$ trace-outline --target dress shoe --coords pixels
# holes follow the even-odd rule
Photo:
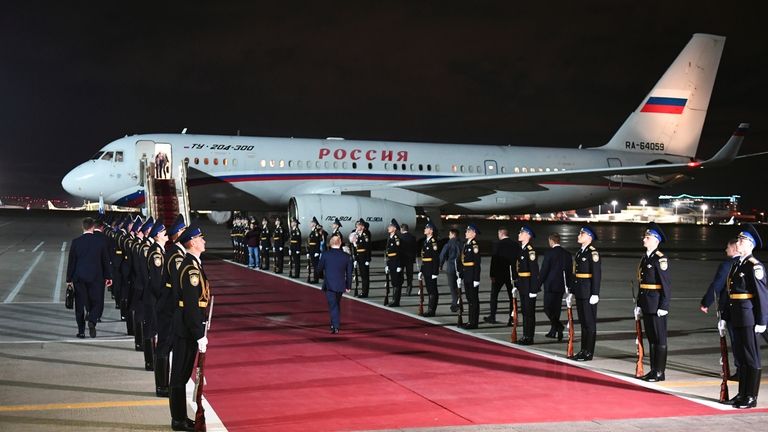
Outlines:
[[[434,317],[435,315],[435,313],[433,312],[427,312],[422,315],[424,317]]]
[[[487,316],[483,318],[483,321],[486,323],[493,324],[497,324],[498,322],[495,318],[488,316]]]
[[[513,319],[510,317],[507,322],[506,326],[511,327],[513,324]]]
[[[524,337],[520,339],[519,339],[517,343],[517,344],[522,345],[532,345],[534,342],[533,338]]]
[[[652,371],[647,374],[641,378],[643,380],[649,382],[660,382],[665,380],[665,373],[652,370]]]
[[[400,304],[398,303],[391,303],[387,306],[390,307],[400,307]]]
[[[167,387],[156,387],[156,396],[159,397],[166,397],[166,399],[169,395],[169,391]]]
[[[736,372],[729,376],[728,381],[734,381],[738,382],[739,380],[739,374],[738,369]]]
[[[462,325],[462,328],[467,329],[477,329],[479,325],[470,323],[466,323]]]
[[[332,328],[331,330],[331,334],[337,334],[339,333],[339,329],[337,328]]]
[[[181,421],[173,420],[171,424],[172,430],[177,431],[195,431],[194,421],[187,419]]]
[[[555,332],[554,330],[550,330],[549,332],[545,334],[545,337],[554,339],[555,338],[556,338]]]
[[[76,336],[77,338],[84,339],[85,337],[84,333],[77,333]]]
[[[593,358],[593,354],[588,352],[584,352],[580,354],[582,355],[576,357],[575,360],[578,361],[591,361]]]
[[[96,324],[92,322],[88,322],[89,335],[91,338],[95,338],[96,336]]]
[[[742,409],[754,408],[757,404],[757,398],[751,395],[747,395],[742,398],[734,403],[733,405],[735,408]]]
[[[459,308],[454,304],[453,303],[450,307],[451,312],[457,312]]]
[[[584,353],[583,351],[579,351],[579,352],[571,356],[567,357],[570,360],[577,360],[577,358],[581,357],[585,354]]]
[[[556,336],[559,343],[560,342],[563,340],[563,329],[561,329],[556,332]]]

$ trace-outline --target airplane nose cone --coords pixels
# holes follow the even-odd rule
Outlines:
[[[78,196],[80,191],[79,192],[76,185],[75,178],[74,169],[65,175],[61,182],[63,189],[67,192],[72,195]]]
[[[98,199],[99,195],[98,189],[101,189],[100,184],[96,176],[97,170],[87,162],[75,168],[65,175],[61,182],[62,186],[68,193],[81,198],[93,200]]]

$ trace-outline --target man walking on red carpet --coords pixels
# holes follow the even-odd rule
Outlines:
[[[353,269],[352,257],[341,250],[342,240],[340,236],[333,236],[329,238],[330,249],[321,255],[318,265],[318,271],[323,272],[325,276],[322,289],[324,292],[328,303],[331,321],[331,333],[335,334],[339,332],[340,324],[340,303],[344,292],[349,292],[351,288]]]

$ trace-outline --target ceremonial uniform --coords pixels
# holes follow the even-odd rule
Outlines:
[[[146,240],[137,238],[132,249],[132,271],[134,287],[131,303],[131,308],[134,318],[134,327],[135,349],[143,352],[145,339],[144,335],[145,313],[143,301],[142,299],[147,282],[147,272],[146,261],[148,256],[149,246]],[[151,366],[145,364],[145,368]]]
[[[276,273],[283,273],[284,258],[284,254],[283,250],[285,241],[285,231],[281,225],[276,225],[274,230],[272,234],[272,241],[273,251],[275,255],[274,262],[275,260],[274,271]]]
[[[599,296],[601,279],[601,262],[599,252],[593,245],[589,245],[580,249],[575,255],[573,265],[573,281],[571,285],[571,291],[576,301],[576,306],[581,328],[581,347],[580,352],[576,354],[575,359],[580,360],[591,360],[595,352],[596,334],[597,303],[591,304],[589,299],[593,296]]]
[[[468,322],[464,327],[471,329],[478,327],[479,320],[479,283],[481,275],[481,260],[478,243],[476,239],[471,239],[464,244],[459,264],[459,270],[468,304]],[[478,286],[474,286],[476,281]]]
[[[637,274],[640,289],[637,300],[637,304],[641,311],[647,339],[649,344],[651,372],[647,373],[642,379],[650,381],[663,381],[667,355],[667,315],[659,316],[659,310],[669,311],[671,292],[671,285],[668,258],[658,249],[652,252],[644,254],[638,267]]]
[[[321,244],[324,240],[322,235],[322,231],[318,228],[317,221],[313,218],[316,227],[310,231],[307,241],[307,257],[311,262],[311,270],[312,274],[307,276],[315,283],[318,281],[318,270],[317,268],[320,256],[321,249],[320,251]]]
[[[267,224],[263,223],[261,228],[259,248],[260,248],[260,268],[263,270],[269,270],[270,251],[272,247],[271,244],[271,233]]]
[[[422,265],[420,269],[428,295],[428,306],[427,311],[423,316],[431,317],[435,316],[437,306],[439,297],[437,282],[439,271],[439,256],[437,240],[433,235],[424,240],[421,250],[421,257]]]
[[[133,287],[133,279],[131,274],[132,266],[132,254],[131,250],[134,239],[132,232],[126,230],[128,225],[133,223],[133,222],[123,224],[123,229],[119,235],[118,245],[123,257],[120,267],[121,283],[120,297],[118,301],[120,305],[121,317],[126,322],[126,331],[129,336],[134,334],[133,316],[130,309],[130,301],[132,297]]]
[[[396,232],[391,234],[387,241],[385,252],[385,256],[387,271],[388,271],[393,290],[392,302],[389,303],[389,306],[394,307],[400,306],[400,300],[402,292],[402,286],[403,282],[401,262],[401,243],[399,234]]]
[[[301,232],[298,227],[292,228],[290,232],[289,247],[289,252],[291,268],[289,270],[289,277],[300,278],[301,260]]]
[[[116,227],[107,232],[108,244],[110,255],[111,267],[113,279],[112,290],[112,297],[115,301],[115,308],[120,309],[120,302],[122,286],[122,276],[120,273],[120,269],[123,259],[123,252],[119,245],[120,236],[121,232],[117,225]]]
[[[516,263],[516,271],[518,275],[518,280],[517,287],[519,291],[522,308],[521,309],[523,317],[523,339],[519,342],[522,344],[528,344],[533,342],[536,324],[535,311],[537,298],[530,295],[538,293],[541,286],[536,252],[534,248],[531,244],[526,244],[521,249],[521,253],[517,256]]]
[[[362,287],[362,292],[358,297],[367,298],[369,294],[370,280],[370,270],[371,250],[370,233],[365,230],[357,235],[357,241],[355,245],[355,252],[354,256],[357,264],[358,273]]]

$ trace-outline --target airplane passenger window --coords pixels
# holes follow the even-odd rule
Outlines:
[[[541,167],[539,168],[538,169],[539,172],[543,172],[543,170]]]
[[[342,163],[342,167],[343,169],[347,169],[347,162],[345,161],[343,162]]]
[[[228,162],[226,158],[222,160],[222,164],[225,166],[229,165],[228,164]]]
[[[233,159],[232,161],[232,165],[235,166],[237,166],[237,159]]]
[[[368,169],[373,169],[373,164],[369,162],[368,165]]]
[[[503,165],[501,168],[501,173],[503,173],[501,174],[506,173],[506,169]]]
[[[105,152],[101,159],[107,161],[111,161],[113,158],[113,152]]]
[[[270,160],[269,162],[269,166],[270,168],[274,168],[275,166],[275,162],[274,160]]]
[[[401,164],[401,166],[402,170],[406,170],[406,164],[402,163],[404,164]]]
[[[307,168],[311,168],[311,161],[306,161],[306,166]]]
[[[483,171],[481,166],[477,166],[477,170],[476,168],[477,173],[482,173],[482,171]]]
[[[260,162],[260,166],[263,168],[266,167],[266,161],[262,159]]]
[[[396,164],[397,163],[393,164],[393,170],[397,170],[398,169],[398,165]]]
[[[333,168],[336,169],[338,168],[338,161],[334,161],[333,164]]]
[[[285,167],[285,162],[284,160],[280,160],[279,163],[279,167],[281,168]]]
[[[435,171],[440,171],[440,169],[439,164],[436,164],[435,167]],[[427,170],[430,171],[432,170],[432,168],[431,164],[428,164],[427,166]]]
[[[452,170],[453,172],[457,172],[457,165],[453,164],[452,166]]]
[[[357,163],[355,162],[352,163],[352,168],[355,169],[357,169]]]
[[[468,165],[468,171],[469,173],[473,173],[474,171],[474,167],[470,165],[469,167]]]
[[[519,173],[520,172],[520,168],[519,167],[515,167],[514,170],[515,173]]]
[[[419,164],[418,169],[420,170],[418,171],[423,171],[423,164]]]
[[[389,169],[389,164],[387,163],[384,164],[384,169],[387,170]]]
[[[460,168],[460,172],[462,172],[462,174],[465,170],[465,169],[464,165],[461,165]]]
[[[294,161],[290,160],[288,162],[288,167],[291,168],[293,167],[293,162]]]
[[[214,158],[213,160],[213,164],[216,165],[218,165],[219,161],[218,162],[218,158]]]
[[[123,162],[123,152],[121,151],[116,151],[115,154],[115,162]]]
[[[545,170],[546,172],[550,172],[550,168],[546,168]]]
[[[321,164],[320,161],[316,161],[315,165],[317,169],[321,168]]]
[[[324,165],[326,169],[330,168],[330,163],[329,161],[325,161]]]
[[[199,164],[199,158],[195,157],[197,158],[194,158],[194,164],[197,165]]]
[[[104,152],[100,151],[101,152],[97,152],[91,159],[92,160],[96,160],[100,159]]]
[[[527,168],[525,167],[523,167],[522,170],[523,173],[527,173]]]
[[[208,158],[204,158],[204,165],[208,165],[209,164],[209,160]]]

